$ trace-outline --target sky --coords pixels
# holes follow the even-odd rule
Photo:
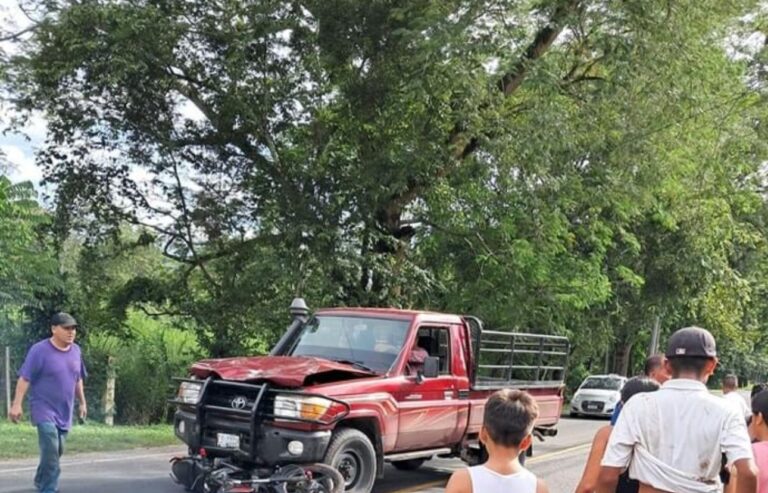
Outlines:
[[[46,133],[46,123],[44,118],[41,114],[33,115],[23,133],[12,133],[5,131],[13,114],[8,104],[0,98],[0,150],[6,163],[10,165],[9,176],[12,182],[31,181],[37,185],[42,179],[42,171],[35,163],[34,153],[36,148],[40,147],[44,141]],[[0,0],[0,24],[2,32],[14,31],[25,27],[30,23],[19,9],[16,0]],[[0,43],[0,47],[6,54],[11,53],[12,47],[7,43]],[[0,97],[4,97],[1,92]]]

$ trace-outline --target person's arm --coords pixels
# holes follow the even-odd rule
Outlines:
[[[598,482],[596,490],[599,493],[615,493],[619,480],[620,475],[624,469],[623,467],[601,466],[598,478]]]
[[[467,469],[461,469],[454,472],[451,476],[446,486],[445,493],[473,493],[472,490],[471,478]],[[537,487],[537,493],[543,493],[538,491],[538,484]]]
[[[29,387],[29,382],[23,377],[19,377],[16,387],[14,400],[10,410],[9,418],[13,423],[18,423],[23,413],[22,408],[23,400]]]
[[[76,394],[78,401],[78,410],[79,416],[81,420],[85,420],[87,416],[87,405],[84,390],[84,384],[82,379],[80,379],[77,384],[76,389]]]
[[[621,474],[629,465],[634,451],[635,444],[639,442],[635,428],[635,420],[646,412],[644,402],[641,396],[636,396],[623,407],[616,424],[612,429],[601,464],[596,491],[600,493],[614,493]]]
[[[600,469],[600,463],[603,457],[610,435],[612,428],[611,426],[606,426],[598,430],[594,437],[592,445],[582,476],[575,493],[590,493],[594,492],[597,486]]]
[[[746,423],[740,411],[733,407],[724,421],[721,442],[721,448],[732,468],[736,470],[736,478],[730,478],[736,481],[736,493],[755,493],[757,489],[757,468],[755,464],[752,446],[749,438]]]
[[[733,467],[736,472],[736,477],[730,480],[736,483],[735,489],[736,493],[755,493],[757,490],[757,480],[758,470],[753,459],[741,459],[734,462]]]
[[[547,483],[541,479],[537,478],[537,482],[536,493],[549,493],[549,489]]]
[[[735,467],[731,466],[728,469],[730,476],[728,484],[724,486],[723,493],[736,493],[736,486],[738,479]]]

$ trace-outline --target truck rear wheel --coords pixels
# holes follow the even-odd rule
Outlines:
[[[422,459],[413,459],[397,461],[392,461],[391,464],[397,469],[403,471],[412,471],[417,469],[422,466],[426,459],[420,458]]]
[[[342,474],[345,484],[345,493],[369,493],[373,487],[376,476],[376,455],[374,447],[368,437],[359,430],[351,428],[341,428],[333,434],[325,456],[324,462],[334,467]]]

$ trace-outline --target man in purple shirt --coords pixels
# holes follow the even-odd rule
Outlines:
[[[36,487],[40,493],[57,493],[60,472],[59,459],[63,452],[64,441],[71,426],[75,394],[79,402],[79,417],[85,419],[87,412],[83,383],[86,373],[79,346],[74,343],[77,323],[73,317],[65,313],[57,313],[51,318],[52,336],[33,345],[28,352],[20,370],[15,396],[9,416],[14,423],[18,423],[22,415],[22,404],[24,397],[29,389],[29,405],[32,423],[37,427],[40,451],[40,461],[34,481]]]

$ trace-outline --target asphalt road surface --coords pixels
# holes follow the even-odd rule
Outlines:
[[[156,449],[136,450],[119,453],[82,454],[63,457],[62,464],[61,493],[183,493],[184,489],[170,481],[168,459],[175,454],[184,454],[184,448],[180,446]],[[594,431],[606,424],[606,420],[563,418],[559,426],[559,435],[544,442],[535,442],[535,457],[528,459],[528,466],[535,474],[549,482],[551,493],[570,493],[574,490],[582,471]],[[441,492],[453,469],[463,467],[463,463],[457,460],[433,460],[415,472],[400,472],[388,466],[383,480],[377,482],[373,493],[432,493]],[[32,480],[36,466],[36,460],[0,461],[0,493],[33,493]]]

